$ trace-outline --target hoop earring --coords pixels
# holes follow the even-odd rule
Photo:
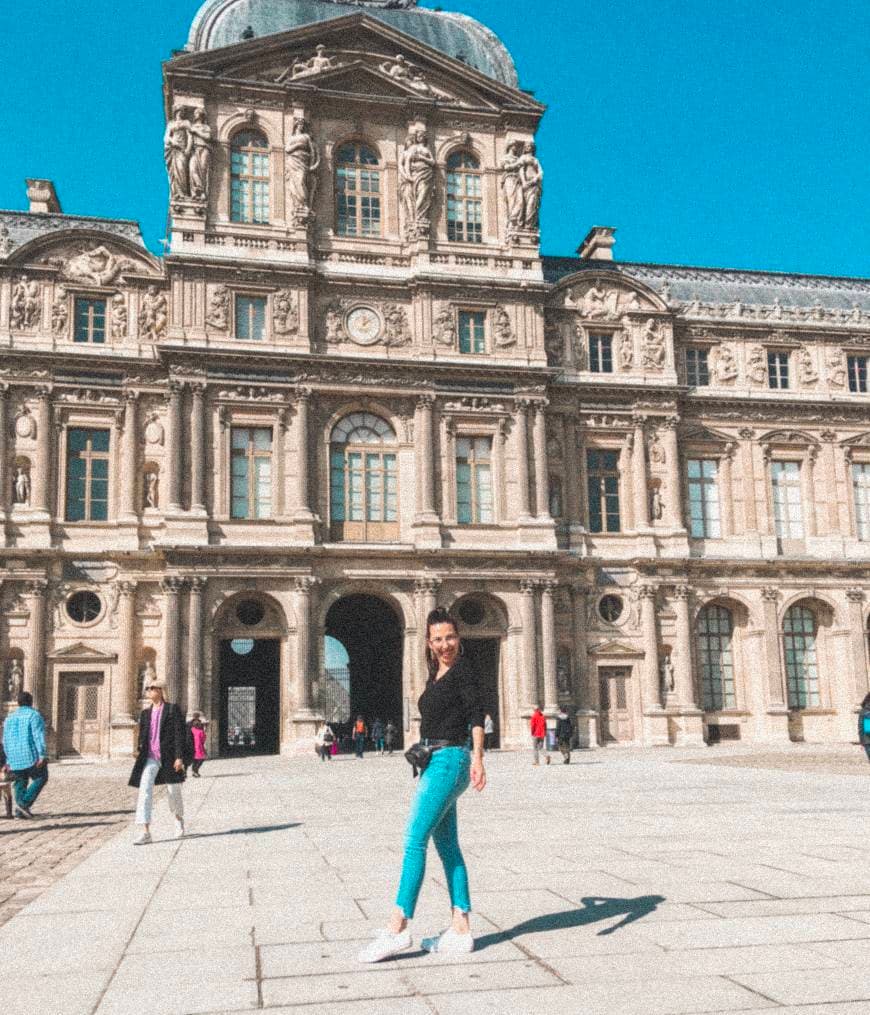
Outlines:
[[[464,644],[462,640],[460,640],[459,655],[461,657],[465,656]]]

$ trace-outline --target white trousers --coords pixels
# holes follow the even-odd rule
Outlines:
[[[141,778],[138,794],[135,820],[137,824],[147,825],[151,823],[154,784],[161,767],[159,762],[150,758],[146,763]],[[184,813],[182,791],[182,784],[167,784],[169,810],[176,818],[183,819]]]

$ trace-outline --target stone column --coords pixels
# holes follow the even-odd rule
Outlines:
[[[418,629],[419,633],[418,672],[426,679],[418,680],[415,699],[411,706],[416,710],[416,699],[422,691],[428,676],[428,672],[426,660],[426,621],[429,613],[437,607],[437,593],[442,582],[436,578],[427,577],[415,580],[415,591],[418,601]]]
[[[520,582],[521,601],[520,606],[522,629],[522,664],[523,668],[521,686],[523,699],[522,708],[530,714],[534,706],[538,704],[536,627],[535,620],[535,582],[528,579]]]
[[[0,516],[4,515],[8,510],[10,502],[10,477],[7,460],[7,429],[9,384],[1,383],[0,388]]]
[[[676,659],[674,660],[676,689],[679,703],[682,710],[698,711],[692,660],[692,631],[690,611],[690,588],[686,585],[677,585],[674,591],[674,608],[676,616]]]
[[[181,509],[181,471],[183,428],[182,417],[182,404],[184,385],[177,380],[169,380],[169,410],[168,414],[169,430],[167,446],[167,497],[168,501],[167,513],[178,513]]]
[[[311,630],[312,618],[315,613],[313,605],[318,579],[308,576],[296,578],[294,592],[294,603],[297,625],[297,704],[295,716],[300,719],[314,719],[315,715],[312,705],[312,683],[311,660],[312,634]]]
[[[549,715],[556,715],[559,709],[558,695],[554,595],[557,582],[548,580],[541,583],[541,624],[542,662],[544,693],[544,711]]]
[[[133,690],[136,680],[136,633],[135,628],[136,582],[123,580],[117,583],[118,599],[118,664],[117,679],[112,689],[112,725],[122,725],[129,724],[133,722],[131,706]]]
[[[418,472],[417,523],[437,523],[438,519],[435,507],[435,483],[433,417],[434,395],[422,394],[417,400],[416,442],[418,458]]]
[[[846,591],[848,606],[850,653],[852,658],[853,680],[853,689],[850,697],[856,706],[870,690],[870,680],[868,680],[867,653],[868,632],[864,622],[864,604],[865,594],[861,589],[853,588]]]
[[[530,494],[528,448],[528,428],[527,413],[530,403],[528,399],[516,399],[514,417],[517,481],[519,494],[518,513],[520,520],[527,520],[530,516]]]
[[[662,446],[665,454],[668,483],[668,491],[666,504],[670,526],[674,529],[685,529],[683,506],[681,466],[678,443],[678,430],[679,417],[671,416],[664,421]]]
[[[294,515],[297,520],[304,521],[310,521],[312,517],[309,489],[309,413],[311,390],[306,388],[300,388],[297,393],[296,406],[297,464],[297,498]]]
[[[632,481],[633,490],[634,524],[636,530],[649,529],[649,496],[647,476],[645,437],[645,418],[641,416],[634,416],[633,421]]]
[[[179,632],[180,628],[179,597],[185,585],[185,579],[172,576],[162,579],[161,586],[164,596],[164,678],[166,686],[166,696],[173,703],[179,703],[181,688]]]
[[[135,522],[137,515],[137,494],[140,478],[136,460],[138,432],[137,427],[137,401],[139,396],[136,391],[129,390],[124,392],[123,431],[121,436],[119,510],[119,520],[129,523]]]
[[[576,721],[579,746],[593,748],[599,746],[598,713],[600,709],[597,668],[588,657],[587,644],[587,610],[588,600],[591,590],[583,585],[577,585],[572,589],[573,605],[573,635],[576,673],[575,685],[577,689],[578,699],[576,703]]]
[[[36,416],[37,436],[36,463],[31,485],[32,508],[50,515],[50,489],[52,469],[52,410],[50,389],[42,387],[37,390],[38,404]]]
[[[32,693],[34,707],[42,712],[48,726],[52,725],[51,716],[47,714],[46,703],[44,699],[45,683],[46,617],[46,601],[48,584],[46,580],[40,579],[27,583],[27,594],[29,601],[29,643],[23,685],[23,689]]]
[[[661,687],[659,663],[659,650],[656,608],[657,588],[653,585],[642,585],[639,590],[641,609],[641,623],[644,653],[643,670],[643,698],[644,712],[661,711]]]
[[[786,707],[786,697],[783,677],[782,656],[780,649],[780,635],[777,606],[780,592],[774,587],[766,587],[761,590],[763,609],[763,639],[768,688],[768,704],[771,708],[784,711]]]
[[[538,518],[549,518],[549,472],[546,439],[546,428],[545,409],[548,403],[544,400],[538,400],[534,404],[533,440],[535,472],[535,487],[536,499],[535,512]]]
[[[205,415],[205,395],[206,385],[199,383],[191,385],[192,398],[191,425],[190,433],[191,437],[191,510],[200,513],[205,513],[205,429],[206,424]]]
[[[192,719],[193,713],[203,711],[203,594],[208,579],[196,576],[190,579],[189,608],[187,693],[186,698],[187,718]]]
[[[732,442],[728,442],[725,446],[723,454],[719,461],[720,473],[720,480],[719,495],[721,499],[721,534],[723,538],[729,538],[735,534],[734,524],[733,460],[736,445]]]

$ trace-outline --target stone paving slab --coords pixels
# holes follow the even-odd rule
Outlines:
[[[158,801],[153,846],[133,848],[129,828],[107,841],[0,929],[0,954],[5,955],[2,1015],[128,1015],[207,1015],[264,1010],[312,1015],[439,1015],[560,1011],[575,1015],[685,1015],[732,1011],[794,1015],[870,1015],[870,894],[865,876],[870,815],[864,816],[865,783],[850,773],[680,763],[703,752],[600,752],[600,763],[532,768],[526,755],[490,755],[490,785],[483,795],[468,793],[460,805],[461,834],[470,869],[478,950],[469,957],[429,956],[417,948],[375,968],[356,963],[358,947],[388,916],[399,870],[403,826],[414,784],[401,757],[320,766],[316,760],[250,759],[208,763],[202,779],[184,786],[189,837],[175,841],[165,803]],[[432,850],[414,930],[416,938],[443,929],[449,917],[441,867]]]

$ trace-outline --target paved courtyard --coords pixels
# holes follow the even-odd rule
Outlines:
[[[531,767],[528,755],[499,754],[489,757],[489,786],[481,797],[469,792],[460,804],[461,835],[471,872],[478,951],[458,962],[414,951],[378,967],[360,967],[354,959],[361,942],[387,918],[398,872],[403,822],[413,784],[403,759],[341,759],[327,765],[308,758],[212,762],[185,788],[190,836],[173,841],[164,801],[158,801],[155,845],[134,849],[126,826],[0,928],[3,1015],[172,1015],[266,1010],[324,1015],[452,1015],[463,1013],[602,1015],[646,1015],[734,1011],[783,1015],[867,1015],[870,1011],[870,766],[854,764],[849,750],[786,749],[755,758],[744,749],[609,752],[575,754],[576,764]],[[414,930],[417,936],[443,928],[448,914],[440,867],[433,852]],[[0,838],[0,868],[13,853],[15,834],[38,835],[38,826],[14,822],[15,831]],[[77,800],[63,800],[64,811],[79,813]]]

